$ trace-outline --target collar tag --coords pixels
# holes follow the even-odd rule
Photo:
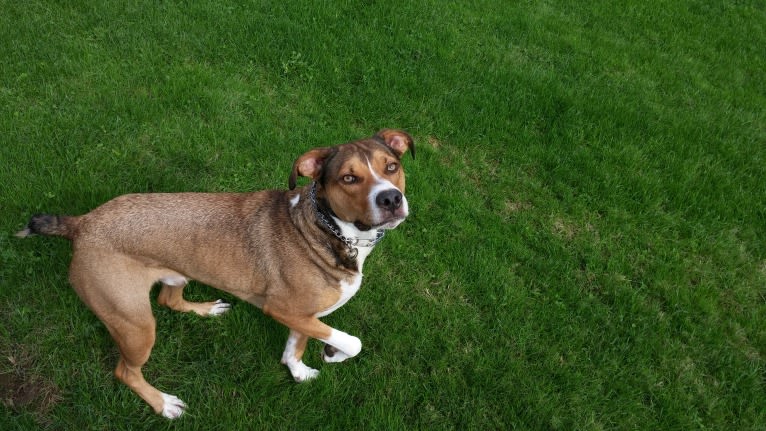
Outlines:
[[[309,193],[309,197],[316,215],[323,225],[327,228],[339,239],[344,242],[348,250],[349,257],[353,259],[358,255],[358,249],[355,247],[374,247],[382,238],[385,234],[384,229],[378,229],[375,238],[371,239],[359,238],[349,238],[343,235],[336,223],[330,221],[326,215],[321,211],[319,210],[316,197],[317,182],[313,181]]]

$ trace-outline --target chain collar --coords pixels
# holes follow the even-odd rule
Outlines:
[[[353,259],[357,256],[358,252],[357,247],[373,247],[382,239],[385,234],[384,229],[378,229],[375,239],[349,238],[342,234],[337,224],[330,220],[323,212],[319,210],[316,197],[317,183],[313,181],[309,193],[309,198],[312,204],[315,213],[317,217],[322,223],[328,229],[347,246],[349,257]]]

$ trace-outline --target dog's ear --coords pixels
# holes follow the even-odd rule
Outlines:
[[[387,146],[391,149],[400,157],[409,149],[414,160],[415,156],[415,148],[413,138],[404,131],[392,129],[383,129],[376,133],[375,137],[382,141]]]
[[[326,147],[311,150],[299,157],[294,163],[289,179],[289,189],[292,190],[296,187],[297,176],[309,177],[314,181],[320,174],[325,161],[328,157],[336,151],[334,147]]]

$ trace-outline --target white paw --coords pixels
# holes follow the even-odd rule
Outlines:
[[[161,393],[164,402],[163,407],[161,414],[165,417],[169,419],[175,419],[179,417],[183,414],[186,407],[185,403],[178,398],[172,395]]]
[[[334,353],[330,356],[328,351],[326,348],[322,353],[322,358],[324,362],[329,363],[336,363],[344,361],[352,357],[334,348],[330,351],[334,350]]]
[[[223,314],[231,309],[231,304],[226,303],[219,299],[214,304],[211,308],[208,313],[209,316],[217,316]]]
[[[291,374],[297,383],[303,382],[314,379],[319,375],[319,371],[311,368],[307,366],[301,361],[291,361],[286,364],[290,370]]]
[[[362,344],[360,339],[356,337],[352,336],[349,341],[348,348],[343,350],[344,353],[348,355],[348,357],[353,357],[359,354],[362,348]]]
[[[347,359],[358,355],[362,347],[361,341],[356,337],[334,329],[333,328],[330,339],[324,340],[326,344],[321,356],[325,362],[332,363],[341,362]]]

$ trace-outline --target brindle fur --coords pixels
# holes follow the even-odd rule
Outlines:
[[[319,321],[316,315],[334,305],[339,299],[341,282],[354,279],[361,270],[349,256],[347,247],[320,224],[308,195],[310,187],[295,188],[297,176],[306,176],[318,182],[317,198],[326,209],[341,220],[365,226],[373,225],[363,185],[357,188],[339,186],[339,177],[349,172],[363,176],[370,167],[379,175],[389,160],[397,162],[406,150],[414,151],[412,138],[404,132],[386,129],[370,138],[334,147],[311,150],[296,160],[289,179],[290,190],[246,193],[177,193],[131,194],[118,197],[81,216],[36,215],[19,235],[39,234],[64,236],[74,242],[69,281],[83,301],[105,324],[121,352],[115,374],[157,411],[165,413],[167,397],[144,380],[141,369],[148,358],[155,340],[155,323],[150,304],[150,288],[160,280],[165,281],[157,301],[176,310],[208,314],[216,302],[194,303],[183,300],[182,291],[187,279],[193,279],[231,294],[259,307],[299,335],[295,355],[300,360],[309,336],[327,341],[333,329]],[[386,178],[404,194],[404,175],[402,169]],[[179,416],[185,406],[180,402]]]

